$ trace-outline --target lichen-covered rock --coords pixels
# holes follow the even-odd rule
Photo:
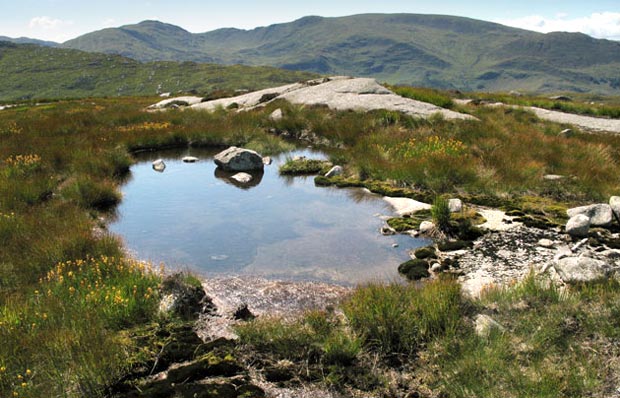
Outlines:
[[[589,232],[590,224],[590,219],[587,215],[581,214],[577,214],[569,219],[566,225],[566,233],[574,237],[587,237]]]
[[[214,161],[216,165],[224,170],[239,172],[246,171],[263,170],[264,166],[263,159],[261,155],[254,151],[242,148],[232,146],[214,156]]]
[[[578,283],[599,281],[607,278],[610,272],[610,268],[606,262],[588,257],[565,257],[556,261],[553,265],[562,280],[566,283]]]
[[[568,216],[572,218],[577,215],[582,214],[586,216],[590,219],[590,226],[607,226],[611,224],[613,218],[612,213],[612,207],[607,204],[594,204],[592,205],[584,206],[568,209],[567,212]]]
[[[206,294],[202,286],[189,283],[186,276],[180,273],[169,276],[165,278],[161,285],[162,299],[160,302],[159,309],[161,313],[172,313],[184,319],[194,319],[199,315],[206,312],[211,312],[215,310],[215,306],[212,301]]]

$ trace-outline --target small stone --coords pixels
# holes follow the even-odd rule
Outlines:
[[[199,159],[196,157],[190,156],[186,156],[182,158],[182,161],[185,163],[194,163],[198,161]]]
[[[399,246],[399,244],[395,243],[393,245],[392,243],[392,248],[398,248]]]
[[[153,171],[154,170],[158,172],[162,172],[165,170],[166,166],[165,162],[161,159],[156,159],[152,164]]]
[[[421,223],[419,229],[422,234],[431,232],[431,231],[435,229],[435,224],[429,221],[424,221],[422,222]]]
[[[590,219],[587,215],[579,214],[574,216],[569,219],[566,225],[566,233],[574,237],[583,237],[587,236],[589,231],[590,225]]]
[[[273,121],[280,121],[283,117],[283,113],[281,109],[279,108],[278,108],[269,115],[269,119]]]
[[[339,176],[343,174],[343,168],[340,166],[337,165],[333,167],[325,174],[325,177],[330,178],[330,177]]]
[[[552,174],[548,174],[548,175],[543,176],[543,179],[549,181],[558,181],[564,179],[565,177],[561,175]]]
[[[443,267],[441,263],[435,263],[431,266],[430,270],[432,273],[436,273],[441,271]]]
[[[388,226],[385,226],[380,229],[380,233],[385,236],[388,236],[395,235],[396,231]]]
[[[505,328],[500,324],[489,316],[484,314],[478,314],[475,319],[475,330],[477,335],[481,337],[488,337],[493,330],[497,330],[501,332],[505,331]]]
[[[574,134],[574,132],[570,129],[565,129],[558,133],[558,136],[566,138],[569,138],[573,136]]]
[[[455,213],[460,212],[462,211],[463,205],[461,200],[457,198],[453,198],[455,199],[449,199],[448,204],[451,213]]]
[[[549,239],[543,238],[538,241],[538,246],[544,247],[547,248],[553,248],[554,244],[554,242],[553,241]]]

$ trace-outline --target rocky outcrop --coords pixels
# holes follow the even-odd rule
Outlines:
[[[367,111],[381,109],[401,112],[411,116],[426,118],[438,113],[447,119],[474,119],[472,116],[445,109],[431,104],[402,97],[382,86],[373,79],[369,78],[331,77],[282,86],[249,93],[234,97],[190,104],[191,108],[211,111],[223,108],[234,108],[240,110],[249,110],[261,106],[278,99],[283,99],[297,105],[309,105],[326,106],[334,110],[346,110]],[[152,105],[150,109],[162,109],[177,99],[173,98]],[[277,120],[281,115],[273,115],[272,119]],[[178,99],[187,101],[187,96]]]
[[[401,216],[408,215],[415,213],[422,210],[431,210],[431,205],[426,203],[420,202],[409,198],[397,197],[387,197],[383,197],[384,201],[385,201],[393,207],[397,215]]]
[[[214,161],[217,166],[226,171],[243,172],[248,171],[263,170],[264,165],[262,156],[254,151],[242,148],[235,147],[233,146],[221,152],[214,156]]]
[[[163,110],[169,108],[176,108],[186,106],[190,106],[198,104],[202,101],[202,97],[190,96],[183,96],[181,97],[169,98],[161,101],[148,107],[147,110]]]

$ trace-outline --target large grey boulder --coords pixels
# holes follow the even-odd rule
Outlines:
[[[577,214],[569,219],[566,225],[566,233],[574,237],[587,237],[591,224],[590,219],[587,215],[581,214]]]
[[[572,218],[577,215],[582,214],[590,218],[590,226],[606,226],[610,225],[613,219],[612,212],[612,207],[607,204],[596,204],[592,205],[584,206],[568,209],[567,212],[568,216]]]
[[[588,257],[565,257],[555,262],[554,267],[562,280],[566,283],[571,283],[592,282],[604,279],[608,277],[610,272],[610,268],[606,262]]]
[[[233,146],[215,155],[214,160],[217,166],[224,170],[231,171],[246,171],[263,170],[264,165],[262,156],[254,151],[242,148],[235,147]]]

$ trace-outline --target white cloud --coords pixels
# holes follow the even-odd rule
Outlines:
[[[73,23],[70,21],[65,21],[58,19],[52,18],[48,16],[39,16],[31,19],[28,26],[32,29],[38,29],[51,30],[60,28],[63,26],[70,25]]]
[[[603,38],[616,40],[620,40],[620,13],[616,12],[602,12],[600,13],[594,13],[589,16],[577,18],[568,18],[566,14],[559,14],[554,18],[548,18],[537,15],[533,15],[514,19],[504,19],[495,21],[505,25],[546,33],[555,31],[580,32],[598,38]]]

